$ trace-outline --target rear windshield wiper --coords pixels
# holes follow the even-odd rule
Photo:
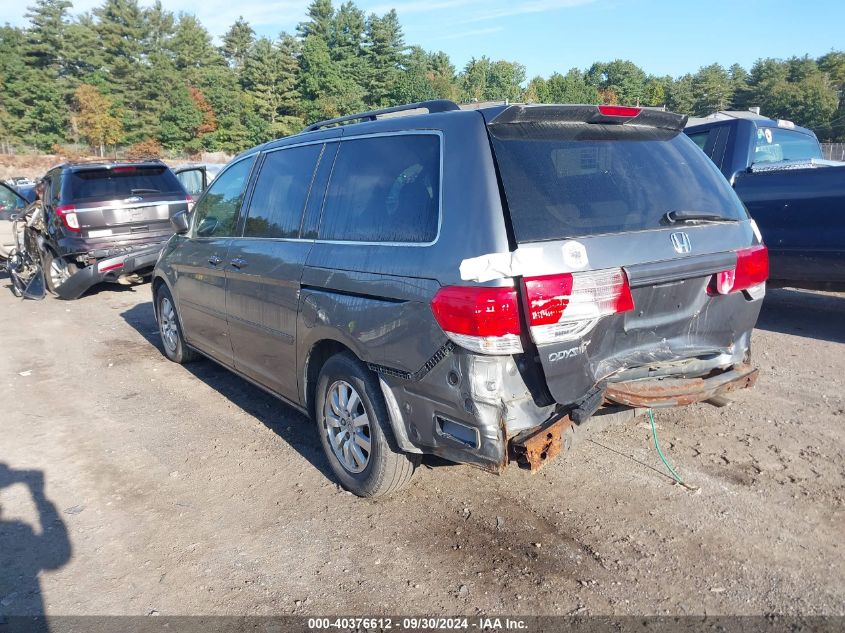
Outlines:
[[[131,189],[131,194],[154,193],[160,193],[160,189],[144,188],[135,188]]]
[[[691,222],[738,222],[733,218],[722,216],[718,214],[681,209],[669,211],[662,217],[668,224]]]

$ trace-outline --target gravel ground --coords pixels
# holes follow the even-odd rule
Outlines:
[[[159,351],[148,286],[104,288],[77,301],[22,302],[11,295],[5,278],[0,279],[0,385],[0,613],[13,614],[418,614],[845,614],[845,429],[845,295],[783,290],[769,292],[753,344],[761,377],[755,390],[738,393],[731,407],[696,406],[657,413],[658,436],[669,459],[697,493],[674,484],[658,459],[646,419],[598,432],[535,476],[513,468],[499,476],[429,458],[407,491],[373,502],[346,494],[330,477],[312,422],[208,360],[184,367],[167,362]]]

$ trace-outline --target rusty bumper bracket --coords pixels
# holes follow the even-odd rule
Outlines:
[[[748,364],[742,364],[721,373],[707,377],[689,378],[650,378],[609,384],[604,396],[610,401],[632,407],[656,408],[682,406],[704,401],[734,390],[753,387],[758,377],[758,369]]]
[[[572,422],[568,415],[564,415],[551,421],[538,429],[534,429],[518,435],[509,442],[509,459],[518,463],[519,467],[535,472],[560,454],[562,450],[570,448],[572,436],[574,431]]]

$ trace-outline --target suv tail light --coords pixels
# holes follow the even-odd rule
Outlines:
[[[55,208],[56,213],[62,220],[65,227],[72,231],[76,232],[80,231],[80,226],[75,206],[71,205],[62,205]]]
[[[489,287],[447,286],[439,290],[432,300],[431,305],[432,311],[439,325],[453,342],[471,351],[486,354],[514,354],[523,352],[520,337],[521,332],[517,294],[515,288],[501,287]]]
[[[605,316],[632,310],[634,305],[627,277],[621,268],[524,278],[525,295],[528,306],[528,320],[533,340],[538,344],[570,340],[579,337],[593,328],[599,319]]]
[[[764,283],[769,277],[769,265],[767,247],[762,244],[737,251],[737,264],[734,270],[720,272],[715,275],[715,289],[718,294],[725,295],[734,292],[745,290],[752,290]]]

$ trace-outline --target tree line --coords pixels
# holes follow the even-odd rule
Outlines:
[[[350,0],[335,8],[331,0],[313,0],[295,33],[282,33],[274,39],[258,36],[243,17],[234,22],[216,46],[211,34],[194,15],[168,12],[160,2],[145,8],[135,0],[106,0],[92,11],[73,15],[71,0],[38,0],[26,12],[26,27],[0,26],[0,149],[27,146],[48,150],[70,143],[85,143],[101,151],[117,144],[185,152],[214,151],[236,152],[267,140],[297,132],[307,123],[367,109],[437,98],[466,102],[504,99],[540,103],[601,103],[661,106],[680,113],[702,116],[718,110],[760,106],[763,113],[774,118],[787,118],[815,130],[822,140],[845,140],[845,52],[835,50],[819,58],[760,59],[750,68],[713,64],[679,77],[649,75],[629,59],[597,62],[590,67],[528,79],[524,65],[513,61],[473,58],[459,71],[445,52],[431,52],[406,43],[396,11],[367,15]]]

